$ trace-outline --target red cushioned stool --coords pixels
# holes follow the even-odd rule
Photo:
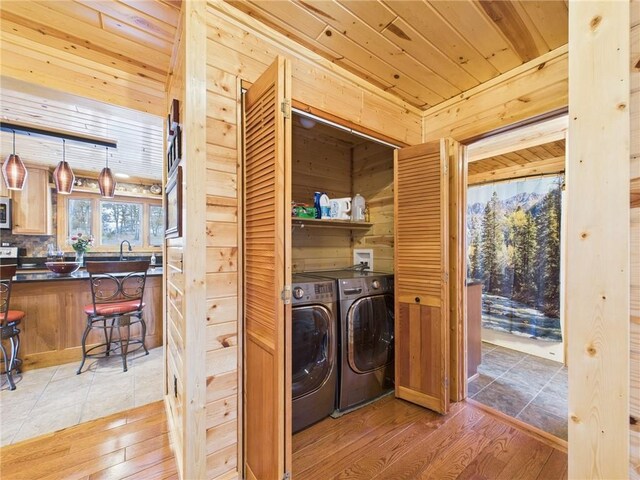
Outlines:
[[[146,324],[143,318],[143,311],[144,307],[143,298],[149,261],[116,261],[114,262],[86,262],[86,269],[90,277],[90,284],[93,303],[84,307],[84,311],[87,316],[87,323],[82,339],[82,361],[76,374],[80,374],[87,358],[94,357],[107,357],[112,353],[119,353],[122,359],[123,371],[127,371],[127,354],[142,347],[148,356],[148,350],[145,344]],[[103,330],[105,341],[87,349],[86,344],[87,338],[92,329],[99,329]],[[141,338],[131,339],[130,333],[130,326],[139,322],[141,326]],[[113,339],[113,331],[118,329],[118,338]],[[140,345],[135,349],[130,351],[130,345]],[[122,334],[125,329],[127,334]]]
[[[13,370],[20,374],[20,369],[22,362],[19,356],[20,340],[19,336],[20,330],[18,326],[26,314],[22,311],[10,309],[10,301],[12,281],[16,271],[16,265],[2,265],[0,269],[0,349],[3,357],[4,369],[2,373],[6,373],[10,389],[15,391],[16,387],[13,378]],[[6,349],[2,341],[9,339],[11,346],[11,353],[10,358],[8,358]]]

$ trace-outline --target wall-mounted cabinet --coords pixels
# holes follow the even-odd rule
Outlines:
[[[49,184],[49,171],[45,168],[41,168],[28,166],[28,174],[26,183],[22,191],[13,191],[11,195],[13,200],[12,213],[12,233],[22,235],[52,235],[52,230],[51,221],[52,215],[51,194]]]
[[[0,173],[0,197],[10,197],[10,191],[6,186],[2,173]]]
[[[374,266],[376,270],[393,271],[393,149],[341,130],[319,123],[302,125],[298,115],[294,115],[292,129],[292,201],[313,205],[314,191],[326,192],[330,198],[354,197],[358,193],[365,198],[369,209],[370,222],[354,222],[343,220],[292,219],[292,263],[294,272],[345,268],[353,265],[353,249],[358,248],[372,249],[374,254]]]

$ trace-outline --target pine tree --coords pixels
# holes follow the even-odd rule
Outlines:
[[[504,239],[504,235],[500,223],[498,197],[497,192],[494,191],[492,197],[485,207],[482,224],[481,261],[484,284],[488,293],[500,293],[500,263],[499,254],[503,247]]]
[[[547,315],[558,316],[560,297],[559,293],[560,273],[560,226],[561,204],[561,188],[562,178],[555,187],[545,195],[537,221],[537,240],[539,252],[536,268],[537,302],[540,307]]]

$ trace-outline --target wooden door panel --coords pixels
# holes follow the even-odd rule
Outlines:
[[[290,371],[287,350],[291,310],[281,298],[281,293],[290,282],[290,261],[287,249],[290,243],[290,125],[280,108],[290,89],[288,62],[279,57],[250,88],[245,95],[245,123],[244,213],[245,235],[244,241],[245,347],[245,430],[246,446],[245,465],[247,479],[274,480],[282,478],[286,471],[290,471],[290,424],[286,417],[290,409]]]
[[[396,375],[396,396],[445,414],[449,406],[448,378],[449,358],[449,300],[448,277],[449,260],[448,247],[448,150],[453,143],[444,140],[406,148],[396,151],[395,164],[395,223]]]

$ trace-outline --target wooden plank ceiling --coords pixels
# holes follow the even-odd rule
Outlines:
[[[0,33],[2,62],[1,67],[2,75],[122,106],[160,115],[165,113],[165,86],[170,68],[170,61],[177,32],[181,0],[58,0],[54,1],[3,1],[0,5],[1,23]]]
[[[508,1],[474,0],[441,1],[353,0],[297,0],[293,1],[225,0],[236,7],[366,80],[396,95],[412,105],[425,109],[457,95],[568,42],[568,9],[565,0],[520,0]]]
[[[52,129],[82,136],[97,137],[116,141],[119,148],[109,150],[109,165],[114,173],[126,174],[132,177],[160,181],[162,177],[163,141],[163,117],[139,112],[36,86],[12,79],[3,78],[0,94],[1,117],[3,121],[29,125],[47,130]],[[62,158],[62,139],[32,135],[17,134],[16,136],[16,150],[25,163],[54,167]],[[66,158],[78,176],[79,172],[98,174],[105,164],[106,152],[104,147],[74,142],[66,142]],[[12,133],[3,131],[0,136],[0,155],[3,160],[12,151]]]
[[[470,185],[529,176],[563,172],[565,168],[565,140],[563,139],[495,156],[468,163],[468,181]]]

